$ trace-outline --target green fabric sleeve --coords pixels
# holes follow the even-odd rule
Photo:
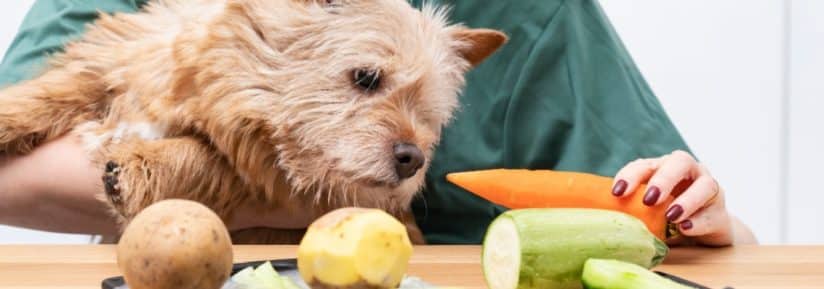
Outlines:
[[[134,12],[148,0],[122,0],[88,1],[37,0],[33,5],[26,16],[18,32],[0,64],[0,87],[8,85],[31,77],[39,72],[49,54],[60,51],[65,43],[77,37],[84,31],[85,25],[95,20],[101,11],[106,13],[123,12]]]
[[[467,86],[461,98],[461,107],[454,120],[445,130],[428,174],[425,191],[413,205],[417,221],[430,243],[480,243],[489,223],[504,210],[447,182],[445,178],[446,173],[491,168],[518,168],[568,170],[613,175],[624,165],[635,158],[660,156],[676,149],[689,149],[642,77],[596,0],[530,0],[506,1],[443,0],[452,7],[451,20],[473,27],[488,27],[502,30],[510,36],[510,42],[491,58],[469,74]]]

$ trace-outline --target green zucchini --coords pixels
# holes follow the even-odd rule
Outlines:
[[[661,262],[668,251],[667,246],[653,235],[640,220],[620,212],[595,209],[554,209],[524,209],[507,211],[494,220],[489,227],[483,243],[482,261],[485,278],[489,289],[578,289],[582,287],[580,278],[584,264],[589,258],[602,258],[622,260],[650,268]]]
[[[590,259],[585,262],[582,277],[582,283],[584,288],[589,289],[695,289],[688,286],[682,285],[658,275],[645,268],[632,263],[629,263],[616,260],[594,259]]]

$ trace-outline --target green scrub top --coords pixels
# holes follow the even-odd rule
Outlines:
[[[484,27],[502,30],[510,36],[508,44],[467,75],[467,86],[461,97],[461,108],[444,132],[426,179],[426,187],[412,207],[428,242],[437,244],[460,243],[479,244],[489,223],[504,210],[447,182],[444,176],[450,172],[495,168],[518,168],[568,170],[613,175],[626,163],[639,157],[656,157],[678,149],[689,149],[638,70],[601,8],[596,0],[522,0],[514,1],[430,0],[451,6],[451,19],[471,27]],[[146,0],[74,1],[38,0],[31,9],[0,67],[0,86],[29,78],[43,62],[48,53],[59,51],[63,43],[82,32],[84,24],[95,20],[98,11],[113,12],[135,12]],[[412,0],[419,7],[422,0]]]

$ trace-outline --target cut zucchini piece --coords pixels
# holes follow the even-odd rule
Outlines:
[[[269,289],[283,289],[283,286],[281,284],[280,277],[276,270],[273,267],[270,262],[267,261],[256,268],[254,273],[255,277],[258,281],[262,287]]]
[[[694,288],[680,284],[660,276],[645,268],[631,263],[616,260],[596,259],[590,259],[585,263],[582,277],[582,281],[584,288],[589,289],[694,289]]]

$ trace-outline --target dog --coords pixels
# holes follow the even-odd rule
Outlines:
[[[103,15],[78,39],[67,44],[63,52],[51,56],[49,64],[38,77],[0,90],[0,153],[24,155],[42,143],[67,134],[79,135],[92,161],[104,171],[100,196],[122,226],[151,203],[170,198],[191,199],[207,205],[228,223],[243,203],[258,202],[273,210],[288,209],[316,217],[336,208],[350,206],[382,208],[407,223],[417,243],[424,242],[408,210],[411,200],[420,189],[436,143],[457,106],[465,74],[506,43],[507,35],[491,29],[474,29],[447,22],[447,10],[429,5],[417,10],[402,0],[163,0],[151,2],[138,13]],[[237,243],[296,243],[303,234],[300,230],[252,229],[231,234]]]

